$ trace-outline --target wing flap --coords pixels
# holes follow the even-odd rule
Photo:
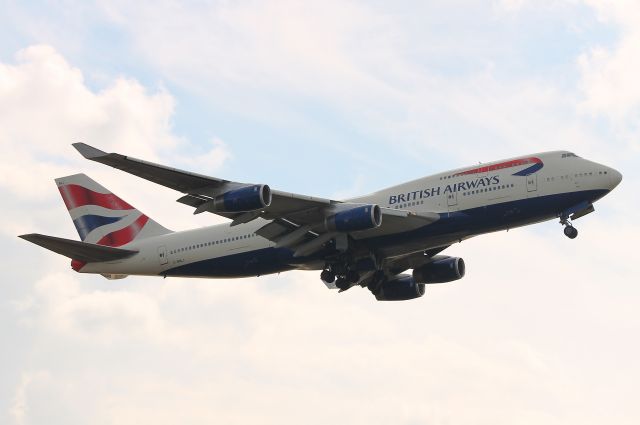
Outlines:
[[[137,251],[116,248],[56,237],[39,234],[26,234],[18,236],[21,238],[35,244],[69,258],[86,262],[98,262],[113,261],[127,258],[135,255]]]
[[[264,210],[262,217],[266,219],[273,219],[284,215],[291,216],[314,212],[315,213],[319,208],[328,207],[337,202],[328,199],[274,190],[272,192],[272,204]]]
[[[266,239],[273,241],[277,240],[278,238],[296,230],[298,228],[291,223],[283,219],[277,219],[259,228],[255,233],[260,236]]]
[[[208,199],[201,196],[194,195],[190,194],[186,195],[181,197],[182,198],[177,199],[177,202],[196,208],[205,203],[209,200]]]

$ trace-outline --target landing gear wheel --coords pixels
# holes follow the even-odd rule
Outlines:
[[[336,287],[342,291],[349,289],[351,285],[350,284],[345,278],[341,277],[339,277],[335,282]]]
[[[334,273],[329,270],[323,270],[320,275],[321,279],[322,280],[327,283],[332,283],[335,281],[336,277]]]
[[[578,230],[572,226],[566,226],[564,229],[564,235],[571,239],[575,239],[578,235]]]

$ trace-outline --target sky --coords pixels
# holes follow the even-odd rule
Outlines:
[[[143,423],[318,424],[334,423],[399,424],[635,424],[639,423],[640,292],[635,274],[640,147],[640,3],[630,0],[280,1],[0,1],[0,192],[3,214],[0,231],[3,277],[0,290],[0,424],[136,424]],[[354,196],[451,168],[548,150],[566,149],[619,170],[625,178],[617,189],[595,205],[597,211],[575,222],[580,237],[569,241],[556,221],[478,237],[447,249],[446,254],[464,257],[468,273],[461,281],[428,287],[424,298],[400,303],[377,303],[367,290],[327,291],[316,272],[296,272],[239,280],[169,279],[133,277],[117,281],[72,272],[68,260],[20,240],[16,235],[33,232],[78,238],[52,179],[83,171],[168,228],[180,230],[223,222],[213,214],[192,215],[191,209],[175,202],[179,194],[102,165],[83,160],[70,145],[77,141],[173,166],[233,180],[265,183],[277,189],[339,199]]]

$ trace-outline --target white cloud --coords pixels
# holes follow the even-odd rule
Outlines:
[[[25,423],[35,423],[41,412],[53,412],[81,423],[90,417],[106,423],[234,421],[238,422],[323,423],[343,420],[360,423],[513,423],[599,423],[608,417],[609,408],[601,412],[590,406],[616,406],[626,413],[619,423],[632,423],[637,411],[613,398],[603,389],[613,384],[618,392],[633,391],[635,376],[608,376],[617,369],[613,361],[631,362],[640,348],[605,335],[623,319],[630,330],[639,326],[637,317],[601,317],[602,310],[593,306],[615,301],[615,310],[633,308],[633,297],[617,300],[610,291],[598,290],[611,271],[594,263],[627,262],[633,254],[591,252],[595,241],[607,246],[616,239],[605,221],[582,225],[584,243],[565,240],[558,227],[553,233],[560,243],[555,246],[548,241],[553,235],[536,236],[522,230],[491,235],[453,247],[450,252],[466,256],[470,271],[464,281],[431,287],[424,299],[400,304],[375,303],[366,290],[356,289],[341,295],[326,290],[314,273],[297,272],[253,280],[228,281],[127,279],[107,286],[85,276],[70,278],[68,272],[46,276],[35,288],[36,307],[23,314],[35,316],[30,326],[40,332],[43,343],[31,353],[34,360],[23,379],[46,372],[47,378],[19,386],[15,399]],[[523,269],[534,252],[536,257],[536,274]],[[584,367],[593,367],[598,358],[607,363],[583,376]],[[501,253],[496,247],[523,246],[518,252]],[[562,254],[568,246],[573,251],[569,264]],[[574,280],[555,278],[573,274]],[[585,343],[590,353],[581,354]],[[621,270],[622,277],[633,271]],[[67,358],[59,364],[51,360]]]
[[[134,292],[108,291],[92,291],[88,293],[81,290],[79,282],[68,273],[48,274],[35,285],[35,295],[39,302],[31,308],[43,316],[38,321],[39,326],[44,327],[55,333],[80,339],[87,338],[109,346],[118,341],[145,338],[153,340],[172,340],[172,332],[163,321],[156,303],[149,299]]]
[[[219,3],[203,5],[162,4],[141,2],[104,2],[103,7],[113,20],[130,34],[137,51],[167,78],[195,93],[205,89],[217,95],[211,97],[210,103],[273,126],[302,127],[302,133],[322,124],[314,122],[298,110],[298,99],[310,99],[335,111],[360,132],[430,159],[434,154],[463,161],[489,160],[485,153],[499,149],[506,155],[565,148],[588,154],[595,153],[603,142],[590,115],[582,115],[579,89],[554,80],[524,73],[507,78],[503,76],[512,64],[507,58],[515,53],[499,31],[483,33],[481,41],[467,29],[481,20],[507,26],[516,18],[524,21],[527,13],[515,13],[534,6],[528,1],[501,1],[492,6],[476,1],[465,1],[450,5],[438,2],[415,8],[415,14],[424,17],[418,25],[414,16],[401,9],[359,2],[324,2],[321,6],[283,0],[269,3]],[[542,10],[574,17],[573,3],[545,2]],[[565,78],[568,72],[579,77],[581,69],[569,61],[565,68],[555,71]],[[449,32],[435,31],[441,23],[437,16],[453,26]],[[454,64],[462,64],[463,71],[453,77],[447,72],[448,66],[457,70]],[[579,18],[566,23],[568,30]],[[336,155],[342,154],[341,147],[335,147]],[[467,10],[469,15],[460,15],[460,9]]]
[[[500,0],[495,2],[496,7],[503,9],[506,11],[511,12],[519,11],[521,9],[528,3],[528,0]]]
[[[18,65],[1,64],[0,73],[0,89],[2,117],[2,131],[0,138],[3,148],[18,148],[20,152],[32,153],[37,150],[41,155],[61,156],[60,148],[78,140],[94,141],[108,148],[130,147],[136,155],[155,155],[156,150],[174,148],[180,140],[170,133],[171,126],[170,119],[174,107],[172,97],[163,91],[151,95],[136,81],[119,78],[111,86],[99,93],[94,93],[86,87],[81,71],[71,66],[50,46],[40,45],[27,48],[17,54]]]
[[[93,164],[81,157],[71,146],[71,142],[82,141],[108,151],[116,151],[150,160],[177,165],[182,160],[184,167],[213,175],[231,155],[224,141],[214,139],[209,147],[194,153],[195,158],[193,167],[186,161],[184,151],[192,151],[194,147],[172,132],[173,97],[162,88],[153,94],[135,80],[120,78],[98,93],[88,88],[80,70],[72,66],[50,46],[39,45],[26,48],[16,54],[17,64],[0,64],[0,147],[6,154],[0,158],[0,166],[3,170],[0,180],[0,190],[4,198],[19,199],[30,204],[33,215],[25,217],[16,204],[8,205],[7,218],[0,227],[8,235],[35,230],[36,223],[50,223],[48,205],[62,205],[52,180],[53,178],[88,170],[91,176],[138,207],[169,226],[192,224],[188,208],[172,204],[179,194],[104,166]],[[162,209],[155,216],[153,208],[145,205],[157,203],[158,198],[170,206]],[[205,219],[198,219],[203,225],[221,221],[210,215]]]
[[[194,151],[174,153],[171,158],[172,162],[179,164],[189,170],[211,175],[213,171],[221,168],[226,161],[232,157],[231,152],[225,142],[218,138],[215,138],[203,147],[209,150],[202,152],[202,148]]]
[[[587,0],[583,1],[596,10],[601,20],[615,28],[618,33],[618,39],[612,48],[597,44],[579,58],[578,62],[582,72],[582,79],[581,83],[585,98],[581,106],[586,112],[607,117],[613,124],[618,136],[624,139],[637,153],[640,148],[638,141],[640,134],[640,127],[637,123],[640,112],[640,86],[637,82],[637,76],[640,71],[640,4],[634,1]]]
[[[333,93],[350,88],[354,80],[369,78],[359,71],[354,59],[346,53],[359,47],[346,45],[352,35],[370,36],[384,43],[385,39],[375,32],[384,24],[380,16],[372,13],[370,9],[355,2],[332,2],[316,5],[285,0],[268,3],[253,2],[237,3],[222,2],[206,5],[166,4],[158,6],[151,2],[141,2],[133,5],[122,2],[108,2],[103,5],[117,22],[133,31],[141,52],[169,72],[176,71],[183,77],[191,75],[202,81],[202,73],[206,72],[212,78],[242,84],[248,87],[262,88],[265,84],[283,89],[316,93],[328,90]],[[149,17],[135,26],[130,25],[143,16]],[[196,56],[189,53],[195,46],[201,53]],[[168,27],[166,18],[169,14],[173,17]],[[179,32],[182,37],[166,37]],[[190,59],[186,62],[182,61],[186,54]],[[340,80],[344,81],[340,87],[335,86]],[[158,42],[164,43],[160,49]]]
[[[432,287],[423,299],[397,304],[376,303],[367,291],[356,288],[344,294],[326,291],[314,272],[229,281],[135,278],[114,282],[70,272],[67,261],[31,247],[27,264],[25,251],[2,252],[7,265],[5,281],[24,285],[23,297],[2,296],[12,301],[10,337],[29,336],[19,359],[5,365],[7,373],[19,370],[10,414],[16,423],[190,423],[213,422],[254,423],[536,423],[636,423],[640,414],[635,397],[639,372],[635,365],[640,349],[633,337],[638,332],[633,240],[640,232],[629,211],[637,211],[636,180],[627,180],[597,207],[599,212],[579,220],[580,239],[569,242],[556,224],[538,225],[539,233],[521,230],[484,236],[453,247],[447,253],[466,257],[469,272],[463,281]],[[435,77],[396,50],[405,36],[390,17],[362,5],[330,3],[327,9],[306,9],[295,2],[259,5],[226,3],[194,14],[181,5],[107,6],[123,27],[139,24],[134,39],[156,68],[190,87],[222,88],[215,96],[261,115],[270,101],[297,94],[341,104],[346,116],[394,139],[404,135],[432,136],[431,146],[463,122],[497,137],[474,138],[442,146],[458,157],[486,159],[517,146],[535,151],[557,143],[554,138],[582,153],[603,150],[602,137],[574,116],[575,96],[543,81],[501,80],[489,66],[484,73],[467,78]],[[2,231],[13,239],[17,231],[73,232],[50,179],[66,172],[86,171],[166,225],[191,226],[213,217],[191,216],[189,209],[170,203],[178,195],[79,158],[67,144],[78,136],[100,147],[163,162],[187,164],[194,147],[174,134],[170,125],[176,102],[163,88],[153,92],[130,79],[116,79],[99,93],[87,88],[80,71],[49,47],[26,48],[16,64],[0,65],[0,146],[7,152],[0,165],[12,173],[0,181],[0,195],[13,201],[6,208]],[[191,168],[208,172],[231,154],[225,144],[214,139]],[[350,44],[371,36],[380,49],[357,54],[360,44]],[[265,114],[263,120],[288,122],[277,111]],[[261,85],[263,103],[245,96]],[[617,209],[612,221],[600,213]],[[29,272],[37,278],[22,282]]]

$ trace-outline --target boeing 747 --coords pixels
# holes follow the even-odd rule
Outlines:
[[[114,153],[107,153],[82,143],[73,146],[87,159],[105,164],[183,193],[177,201],[195,209],[193,214],[212,213],[229,219],[228,223],[175,233],[161,225],[84,174],[78,174],[56,179],[56,184],[80,237],[79,241],[38,234],[27,234],[20,237],[71,259],[71,267],[79,273],[96,273],[112,279],[135,275],[172,277],[225,278],[257,276],[293,270],[319,270],[322,281],[329,287],[343,291],[355,286],[367,287],[378,300],[408,300],[424,296],[426,285],[454,281],[465,276],[465,263],[462,258],[441,255],[450,245],[472,237],[558,218],[567,237],[574,239],[579,234],[572,222],[594,211],[594,204],[621,183],[622,175],[616,170],[565,151],[545,152],[447,171],[384,189],[368,195],[341,201],[274,190],[265,184],[240,183],[177,169]]]

